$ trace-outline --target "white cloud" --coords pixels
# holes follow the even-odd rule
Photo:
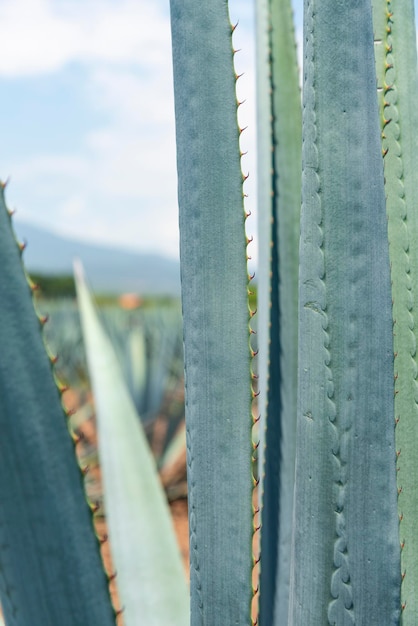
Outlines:
[[[20,163],[13,164],[13,180],[18,182],[18,189],[12,184],[8,195],[17,201],[19,218],[31,221],[35,219],[43,225],[76,237],[117,244],[143,250],[160,250],[174,257],[178,255],[178,221],[174,141],[166,146],[139,138],[133,139],[116,126],[104,132],[96,145],[92,144],[85,156],[81,157],[56,154],[36,157]],[[42,211],[32,212],[32,206],[40,206]],[[170,152],[171,157],[165,165],[164,159]]]
[[[175,257],[178,253],[178,226],[174,112],[168,3],[145,0],[70,0],[0,0],[0,77],[51,74],[74,62],[83,66],[85,79],[77,86],[82,90],[90,108],[100,113],[101,126],[96,126],[84,135],[81,150],[72,154],[63,146],[62,151],[16,160],[8,166],[14,180],[9,197],[16,196],[20,219],[29,219],[70,235],[145,250],[158,250]],[[247,8],[234,36],[234,45],[243,50],[235,56],[236,72],[246,72],[237,85],[238,99],[247,99],[239,111],[239,124],[248,127],[241,139],[241,150],[251,152],[243,161],[243,171],[251,174],[244,190],[250,194],[247,209],[255,207],[255,92],[252,68],[254,51],[250,28],[251,16]],[[254,234],[256,227],[254,219],[248,226],[248,232]],[[35,212],[29,214],[30,207],[38,207]]]
[[[13,163],[13,179],[24,179],[30,183],[44,181],[46,185],[50,186],[53,181],[62,177],[76,178],[84,175],[89,161],[84,157],[80,155],[61,155],[57,154],[49,155],[44,155],[40,154],[27,160],[20,160],[17,162]]]
[[[58,71],[70,62],[95,63],[100,62],[150,64],[161,63],[169,34],[169,20],[162,10],[163,5],[159,2],[121,0],[117,3],[104,0],[97,2],[91,0],[67,2],[60,0],[3,0],[0,4],[0,76],[33,75]]]
[[[20,218],[51,225],[68,234],[145,249],[158,248],[173,256],[178,254],[178,230],[175,153],[174,111],[171,61],[170,24],[162,3],[133,1],[68,3],[44,0],[14,0],[0,3],[0,74],[11,76],[57,72],[67,64],[74,61],[84,65],[88,78],[79,85],[91,110],[101,111],[102,126],[86,133],[82,141],[83,148],[75,154],[69,154],[63,145],[61,153],[37,155],[28,159],[23,156],[7,167],[13,174]],[[31,189],[30,205],[24,190]],[[39,206],[39,211],[29,213],[31,206]]]
[[[60,208],[61,215],[65,219],[70,218],[71,222],[76,218],[82,218],[85,214],[87,209],[85,197],[81,194],[75,194],[67,200]]]
[[[165,46],[166,54],[159,64],[154,66],[150,65],[146,73],[130,66],[122,68],[117,68],[113,66],[102,66],[92,69],[89,77],[88,94],[93,106],[111,114],[120,125],[135,127],[138,125],[153,129],[155,124],[158,131],[158,125],[173,125],[174,106],[170,41]]]

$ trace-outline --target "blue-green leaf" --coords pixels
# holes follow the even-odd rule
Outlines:
[[[103,331],[83,277],[81,265],[77,264],[75,270],[76,284],[89,367],[94,393],[98,431],[99,453],[104,486],[104,495],[112,556],[116,569],[118,590],[124,609],[125,626],[135,626],[142,621],[150,626],[185,626],[188,622],[189,609],[188,592],[178,547],[176,542],[166,499],[159,480],[154,461],[117,359],[109,339]]]
[[[301,236],[298,430],[290,623],[299,626],[310,624],[399,624],[400,563],[395,462],[393,360],[390,276],[382,160],[379,131],[370,1],[314,0],[305,2],[304,120],[303,127],[303,194]]]
[[[418,437],[417,372],[418,372],[416,348],[418,335],[416,312],[418,304],[418,155],[418,90],[416,32],[413,0],[396,3],[389,0],[374,0],[375,50],[382,131],[382,148],[384,156],[385,186],[391,268],[394,332],[394,346],[395,404],[399,525],[401,553],[402,586],[401,590],[402,624],[406,626],[415,626],[418,613],[418,545],[417,525],[418,513],[418,456],[416,450]]]
[[[290,0],[269,0],[269,3],[258,3],[258,68],[264,80],[258,80],[259,115],[258,126],[261,138],[259,145],[259,240],[260,260],[259,269],[258,312],[260,395],[260,412],[262,420],[264,451],[262,509],[260,607],[260,625],[287,624],[293,503],[296,424],[297,370],[297,324],[299,223],[301,198],[301,103],[292,12]]]
[[[232,31],[225,0],[212,0],[203,4],[192,0],[171,0],[180,220],[182,297],[184,324],[191,570],[191,622],[193,626],[202,625],[249,624],[252,593],[252,471],[250,350],[249,345],[245,218],[243,205],[235,81],[231,35]]]
[[[43,343],[39,320],[34,310],[31,293],[21,262],[20,253],[12,232],[2,186],[0,193],[0,426],[1,434],[0,477],[0,596],[8,626],[85,626],[91,624],[114,626],[115,618],[108,591],[108,582],[103,568],[90,510],[85,496],[81,472],[77,463],[74,447],[61,404],[61,398],[51,370],[51,364]]]

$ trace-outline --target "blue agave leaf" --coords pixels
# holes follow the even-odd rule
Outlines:
[[[297,375],[297,324],[299,223],[301,198],[301,102],[291,4],[289,0],[274,0],[258,3],[258,69],[261,76],[258,87],[259,109],[258,127],[261,139],[259,143],[259,242],[260,258],[258,300],[260,383],[260,412],[264,429],[262,437],[263,457],[262,500],[260,625],[287,624],[293,503],[296,423]]]
[[[0,462],[0,596],[8,626],[32,626],[36,624],[55,626],[84,626],[88,624],[115,625],[115,614],[110,601],[107,578],[103,569],[98,542],[94,530],[91,511],[86,500],[81,472],[77,463],[73,442],[69,432],[58,389],[51,370],[51,364],[43,343],[39,320],[33,307],[32,296],[21,262],[20,253],[10,226],[10,218],[4,202],[4,193],[1,187],[0,194],[0,407],[1,450]]]
[[[416,349],[418,334],[415,312],[418,304],[418,249],[416,245],[418,238],[418,91],[417,58],[414,4],[412,0],[399,3],[385,0],[373,1],[375,40],[375,51],[384,160],[385,184],[391,269],[393,309],[395,400],[398,501],[402,581],[401,594],[402,626],[412,626],[416,623],[418,612],[418,538],[416,530],[416,522],[418,518],[418,456],[416,452],[416,443],[418,439],[417,370]]]
[[[318,624],[399,624],[400,565],[395,456],[393,391],[393,353],[388,242],[382,162],[378,119],[371,5],[365,0],[352,3],[314,0],[305,3],[303,193],[301,238],[298,430],[290,623],[295,625]]]
[[[100,323],[83,276],[81,265],[76,264],[76,284],[90,373],[95,399],[100,461],[103,479],[106,513],[113,559],[116,569],[118,590],[124,610],[124,623],[128,626],[134,626],[142,621],[149,626],[184,626],[188,623],[189,609],[188,591],[179,551],[176,541],[165,495],[161,486],[154,461],[115,352]]]
[[[232,31],[225,0],[197,3],[193,0],[172,0],[171,5],[179,192],[182,294],[184,327],[191,567],[191,625],[249,624],[253,592],[251,584],[253,519],[252,502],[252,432],[250,363],[246,255],[242,182],[243,178],[240,166],[239,136],[231,35]]]

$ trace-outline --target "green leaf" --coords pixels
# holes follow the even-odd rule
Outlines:
[[[416,451],[418,436],[417,374],[418,370],[416,349],[418,332],[416,313],[418,302],[418,192],[418,91],[416,38],[414,4],[412,0],[396,3],[386,0],[374,1],[375,46],[384,162],[386,202],[390,251],[394,331],[394,347],[395,401],[398,501],[400,524],[402,586],[401,590],[402,622],[403,626],[415,626],[418,613],[418,538],[417,534],[418,504],[418,457]]]
[[[399,624],[400,563],[395,462],[393,391],[393,355],[389,261],[382,160],[379,133],[371,6],[366,0],[348,3],[334,0],[314,0],[305,2],[304,122],[303,127],[303,193],[301,235],[298,436],[297,449],[290,623],[300,626],[308,624]]]
[[[272,0],[267,3],[258,3],[258,52],[259,70],[264,79],[258,82],[259,114],[258,126],[262,140],[259,145],[259,245],[260,253],[258,303],[259,321],[260,403],[259,408],[265,429],[260,448],[264,450],[264,465],[261,546],[260,625],[287,624],[293,504],[296,422],[297,378],[297,312],[299,260],[298,255],[301,194],[301,101],[291,5],[290,0]],[[270,277],[270,284],[266,284],[266,277]]]
[[[104,571],[90,510],[85,496],[82,475],[77,463],[74,447],[42,337],[41,324],[34,310],[31,292],[22,265],[19,250],[13,234],[1,186],[0,197],[0,355],[0,418],[1,440],[0,467],[0,593],[7,626],[84,626],[88,624],[115,625],[115,614],[110,601],[107,578]]]
[[[170,441],[159,461],[159,466],[162,471],[177,463],[184,453],[186,448],[186,433],[184,421],[178,428],[176,432]]]
[[[111,343],[101,327],[83,276],[81,265],[75,264],[76,285],[91,379],[94,393],[98,431],[99,451],[104,487],[104,495],[112,556],[116,569],[118,590],[124,610],[125,626],[135,626],[140,621],[152,626],[167,624],[174,626],[184,626],[188,623],[189,607],[187,587],[165,495],[160,484],[154,461]]]
[[[194,0],[171,0],[171,7],[179,192],[182,295],[184,327],[191,565],[191,626],[203,625],[248,624],[253,593],[251,581],[253,521],[252,500],[252,432],[250,361],[249,343],[245,221],[241,172],[231,28],[225,0],[198,3]]]
[[[128,384],[136,407],[139,407],[145,396],[147,369],[146,344],[144,330],[143,326],[137,325],[131,331],[128,336],[127,354],[128,366],[128,375],[129,379]]]

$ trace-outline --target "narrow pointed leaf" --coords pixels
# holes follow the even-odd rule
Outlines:
[[[297,449],[292,578],[289,623],[298,626],[309,624],[399,624],[400,566],[395,457],[393,393],[393,355],[390,282],[383,171],[379,133],[371,6],[367,0],[351,2],[315,0],[305,2],[305,21],[303,181],[300,288],[298,443]]]
[[[176,542],[166,499],[157,474],[155,464],[111,343],[101,327],[89,293],[82,275],[81,265],[76,265],[76,284],[91,379],[94,393],[98,428],[99,452],[103,479],[106,510],[113,559],[116,569],[118,590],[124,610],[125,626],[134,626],[143,622],[150,626],[184,626],[188,623],[189,607],[187,587],[178,547]]]
[[[397,3],[385,0],[373,0],[376,61],[384,159],[386,202],[390,251],[394,331],[394,348],[395,402],[398,500],[402,579],[401,601],[403,626],[412,626],[416,624],[418,612],[418,539],[417,531],[418,509],[418,456],[417,452],[418,432],[417,354],[418,322],[416,316],[418,297],[418,91],[416,32],[413,0]]]
[[[20,253],[13,235],[4,199],[3,186],[0,192],[0,416],[1,442],[0,465],[0,593],[7,626],[32,626],[36,624],[47,626],[85,626],[89,624],[114,625],[115,619],[91,514],[85,495],[82,477],[57,388],[42,338],[41,325],[33,307],[32,296],[21,262]]]
[[[176,463],[183,456],[186,446],[186,433],[184,421],[179,427],[176,433],[171,440],[164,453],[159,461],[159,466],[162,472],[171,465]]]
[[[259,321],[266,326],[261,331],[263,342],[260,346],[260,385],[262,392],[260,411],[265,427],[265,437],[261,547],[262,555],[261,566],[260,625],[287,624],[293,504],[296,423],[297,377],[297,325],[299,224],[301,197],[301,151],[302,147],[301,126],[301,103],[294,31],[290,0],[270,0],[267,7],[259,5],[259,23],[264,22],[265,32],[260,32],[259,60],[263,70],[267,56],[270,80],[264,82],[265,92],[260,94],[260,112],[259,129],[263,122],[269,125],[270,143],[260,142],[260,183],[265,186],[266,173],[271,176],[270,184],[260,189],[259,213],[261,222],[259,247],[262,251],[260,269],[264,282],[266,276],[271,276],[270,290],[260,283],[258,294]],[[263,102],[267,97],[270,101],[267,110]]]
[[[259,390],[259,411],[261,416],[260,433],[260,452],[264,452],[264,438],[267,404],[270,334],[270,307],[272,287],[271,281],[272,252],[271,248],[273,211],[272,143],[273,145],[271,121],[272,117],[271,104],[271,68],[270,63],[271,57],[269,31],[270,25],[270,0],[260,0],[256,5],[256,49],[257,111],[257,191],[258,213],[258,239],[260,243],[258,252],[257,291],[257,322]],[[260,491],[263,486],[264,454],[260,453],[259,459]]]
[[[146,382],[146,366],[147,362],[146,355],[146,347],[143,327],[138,325],[132,329],[128,337],[127,356],[127,360],[129,365],[128,370],[128,384],[136,407],[139,413],[141,405],[144,401]]]
[[[171,0],[171,7],[179,192],[182,294],[184,326],[191,566],[191,625],[250,624],[252,556],[252,430],[246,253],[237,113],[231,30],[226,1],[214,0],[201,4],[191,0]]]

